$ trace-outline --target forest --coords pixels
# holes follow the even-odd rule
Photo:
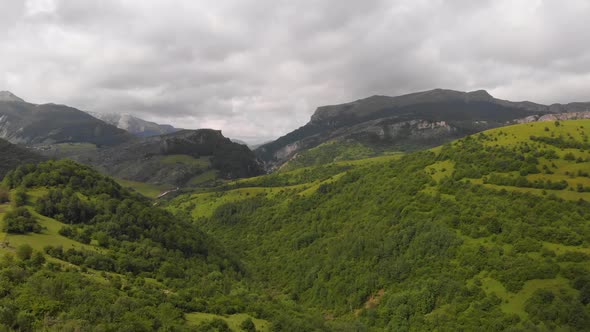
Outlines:
[[[381,331],[484,330],[530,331],[587,330],[590,325],[590,250],[590,202],[576,184],[584,182],[585,150],[564,150],[539,139],[529,139],[528,131],[541,131],[523,125],[499,129],[468,137],[429,151],[418,152],[380,162],[363,164],[326,178],[319,176],[324,170],[318,167],[318,176],[305,187],[260,180],[253,181],[250,194],[243,184],[228,191],[180,196],[169,203],[169,210],[191,212],[203,228],[247,263],[253,280],[268,291],[277,291],[306,307],[317,308],[334,321],[359,330]],[[555,131],[579,131],[579,123],[566,123]],[[269,175],[269,179],[299,174],[300,170]],[[267,185],[267,191],[260,191],[259,184]]]
[[[402,155],[389,155],[359,161],[281,170],[264,176],[227,182],[221,186],[184,192],[154,205],[154,201],[122,187],[88,167],[66,160],[23,165],[8,173],[2,183],[0,211],[5,237],[0,264],[0,278],[4,296],[0,301],[0,323],[6,329],[20,330],[181,331],[470,331],[474,330],[533,331],[587,331],[590,324],[590,206],[587,149],[556,146],[530,136],[565,137],[573,131],[568,147],[583,140],[581,125],[588,122],[563,122],[546,132],[539,124],[506,127],[471,136],[433,149]]]

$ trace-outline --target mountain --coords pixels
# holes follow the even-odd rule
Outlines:
[[[21,165],[30,163],[34,163],[39,162],[45,160],[45,158],[30,151],[26,149],[10,143],[0,138],[0,181],[8,171],[13,169]]]
[[[587,331],[590,324],[590,206],[590,120],[527,123],[488,130],[424,151],[329,164],[234,181],[209,191],[181,195],[169,202],[167,208],[176,213],[191,213],[198,225],[239,257],[252,280],[264,286],[275,296],[318,311],[333,331]]]
[[[24,102],[24,100],[18,97],[12,93],[8,91],[0,91],[0,102]]]
[[[136,139],[120,145],[78,154],[69,157],[80,162],[94,166],[110,175],[121,179],[158,184],[168,184],[176,186],[195,185],[214,181],[218,179],[231,179],[254,176],[263,174],[263,170],[255,155],[247,146],[235,143],[222,135],[221,131],[208,129],[184,130],[169,134]]]
[[[139,137],[145,137],[156,136],[175,132],[181,130],[170,125],[163,125],[141,119],[130,114],[107,113],[87,112],[89,114],[98,119],[115,126],[118,128],[125,130]]]
[[[71,142],[82,142],[100,145],[114,145],[127,141],[132,138],[128,133],[93,117],[82,111],[68,106],[52,104],[45,104],[39,105],[28,103],[8,92],[1,92],[0,97],[0,137],[12,143],[32,145]]]
[[[374,96],[345,104],[319,107],[306,125],[272,142],[259,147],[254,151],[271,168],[282,164],[301,152],[332,140],[359,143],[377,152],[392,150],[410,151],[437,145],[444,142],[488,129],[506,125],[512,121],[532,115],[584,111],[590,107],[590,103],[573,103],[564,105],[556,104],[548,106],[529,102],[512,102],[495,98],[485,91],[481,90],[469,92],[437,89],[395,97]]]

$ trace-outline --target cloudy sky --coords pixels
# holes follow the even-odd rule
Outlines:
[[[438,87],[462,90],[486,89],[496,97],[513,100],[529,100],[546,103],[590,100],[590,1],[481,0],[410,0],[406,1],[354,0],[185,0],[0,0],[0,90],[8,90],[29,101],[37,103],[52,102],[65,104],[89,111],[131,113],[144,118],[187,128],[205,127],[222,129],[225,135],[254,142],[279,136],[306,123],[317,106],[346,102],[376,94],[395,95]]]

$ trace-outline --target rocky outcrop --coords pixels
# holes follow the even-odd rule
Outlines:
[[[584,111],[582,112],[578,112],[562,113],[554,114],[534,115],[526,117],[525,118],[516,120],[515,123],[521,124],[524,123],[538,122],[553,121],[575,120],[582,119],[590,119],[590,111]]]

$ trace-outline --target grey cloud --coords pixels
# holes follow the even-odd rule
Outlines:
[[[33,102],[56,102],[98,112],[130,112],[144,118],[190,128],[216,127],[229,136],[253,140],[276,137],[303,125],[317,106],[345,102],[375,94],[393,95],[438,87],[466,90],[483,88],[500,98],[551,103],[590,99],[586,88],[590,82],[590,44],[588,39],[590,6],[587,1],[520,1],[414,0],[410,1],[266,0],[250,1],[236,0],[198,1],[132,0],[126,1],[6,0],[0,6],[0,87]]]

